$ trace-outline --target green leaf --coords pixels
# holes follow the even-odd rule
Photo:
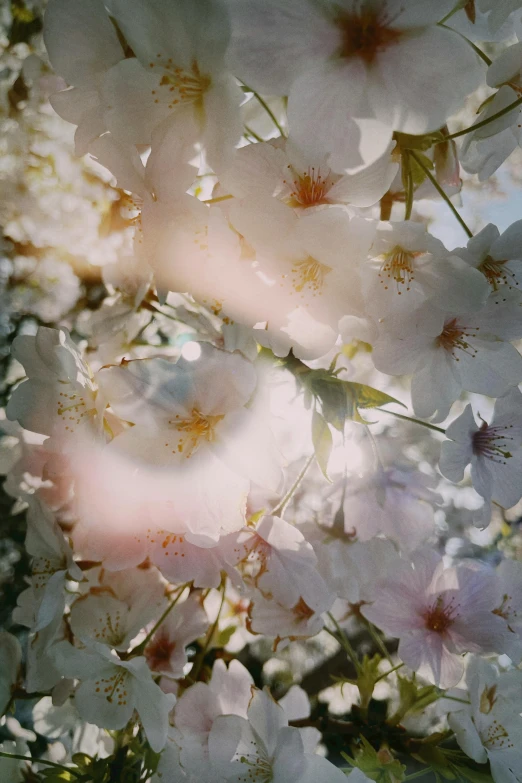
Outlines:
[[[317,462],[323,474],[327,480],[331,482],[327,472],[328,463],[331,453],[333,445],[333,437],[327,422],[323,416],[314,409],[312,419],[312,439]]]

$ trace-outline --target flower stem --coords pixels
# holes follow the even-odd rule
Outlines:
[[[272,516],[277,516],[282,517],[287,506],[293,496],[301,484],[306,474],[314,459],[315,454],[312,454],[305,463],[296,480],[282,499],[270,512]]]
[[[406,421],[419,424],[420,425],[435,431],[445,434],[445,429],[436,426],[427,422],[395,412],[390,410],[384,409],[379,409],[384,412]]]
[[[249,126],[245,125],[245,129],[250,136],[254,138],[257,142],[262,142],[265,140],[261,137],[252,129]]]
[[[0,757],[27,761],[28,762],[41,764],[65,771],[77,778],[83,777],[80,773],[70,767],[40,758],[33,758],[29,756],[25,756],[20,754],[11,754],[0,750]]]
[[[130,655],[135,656],[141,654],[156,632],[165,620],[177,603],[185,590],[191,583],[184,583],[179,589],[179,591],[176,596],[163,613],[146,636],[144,640],[135,648],[131,651]]]
[[[489,117],[467,128],[449,135],[443,139],[434,143],[436,144],[443,143],[449,140],[457,138],[479,129],[489,124],[495,120],[507,114],[522,104],[522,96],[512,103]]]
[[[230,194],[229,194],[221,196],[201,201],[203,202],[201,203],[209,204],[213,204],[217,203],[234,198],[234,196]]]
[[[455,32],[465,41],[469,44],[480,58],[489,66],[492,64],[492,60],[468,38],[458,31],[446,26],[443,22],[439,22],[437,25]]]
[[[226,586],[227,579],[223,573],[222,583],[220,587],[222,592],[220,604],[216,618],[210,629],[208,630],[203,647],[198,653],[191,671],[188,677],[194,682],[196,682],[207,652],[218,625],[221,613],[225,602]]]
[[[445,192],[431,172],[424,164],[422,160],[416,154],[412,149],[409,154],[410,154],[429,179],[443,200],[447,203],[454,215],[469,238],[473,238],[473,233],[469,228]],[[446,137],[447,139],[452,137]]]
[[[361,669],[357,655],[350,643],[346,635],[333,615],[327,611],[327,615],[336,628],[337,634],[333,632],[325,626],[325,630],[339,643],[348,655],[352,662],[358,674],[360,673]]]
[[[245,90],[252,93],[257,100],[267,113],[283,138],[285,138],[285,134],[282,128],[274,114],[268,105],[260,95],[247,85],[243,83]]]

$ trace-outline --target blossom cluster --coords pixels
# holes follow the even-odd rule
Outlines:
[[[1,771],[10,780],[138,780],[142,783],[286,783],[400,781],[430,773],[448,780],[522,782],[522,555],[517,530],[522,488],[522,220],[469,228],[459,211],[465,182],[487,182],[518,153],[522,105],[522,1],[505,0],[48,0],[43,19],[45,51],[15,37],[36,18],[34,8],[14,2],[4,57],[8,67],[0,160],[2,241],[2,337],[9,345],[5,409],[0,410],[0,467],[12,512],[24,520],[29,571],[7,631],[0,632]],[[458,222],[467,239],[456,247],[431,229],[418,207],[426,202]],[[17,704],[34,698],[30,722]]]

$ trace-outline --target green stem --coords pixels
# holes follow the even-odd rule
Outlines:
[[[203,647],[198,654],[196,658],[192,669],[189,675],[190,679],[194,682],[196,681],[204,661],[204,659],[217,628],[225,600],[226,588],[226,575],[222,581],[221,589],[222,593],[221,600],[217,615],[215,620],[208,632]]]
[[[409,781],[422,776],[426,775],[426,773],[430,772],[431,768],[429,767],[414,773],[410,774],[403,778],[402,777],[402,781]]]
[[[383,679],[384,679],[389,675],[403,667],[405,664],[401,662],[401,663],[393,667],[389,670],[380,675],[375,681],[375,684]]]
[[[336,628],[337,634],[333,632],[325,626],[325,630],[339,643],[348,655],[352,662],[358,674],[360,673],[361,669],[357,655],[350,643],[346,635],[333,615],[327,611],[327,615]]]
[[[371,623],[364,618],[363,622],[368,631],[382,654],[383,654],[393,668],[393,662],[389,652],[386,647],[383,641],[380,637],[372,623]]]
[[[465,0],[458,0],[454,8],[449,12],[448,12],[444,18],[437,23],[440,25],[442,25],[448,20],[456,13],[464,8],[465,4]]]
[[[282,517],[285,510],[289,502],[301,484],[308,470],[314,459],[315,454],[312,454],[307,460],[296,480],[282,499],[271,511],[271,515]]]
[[[414,189],[413,176],[410,165],[407,176],[406,200],[405,213],[404,220],[410,220],[412,214],[414,197]]]
[[[191,583],[186,583],[179,588],[179,591],[176,596],[163,613],[142,642],[135,648],[130,653],[131,656],[136,656],[141,654],[156,632],[176,605],[185,590]]]
[[[436,144],[445,143],[446,141],[454,139],[479,129],[507,114],[522,104],[522,96],[515,101],[489,117],[467,128],[449,135],[443,139],[434,143]]]
[[[285,134],[282,128],[274,114],[268,105],[261,96],[252,89],[243,83],[244,88],[249,92],[251,92],[261,105],[267,113],[283,138],[285,138]]]
[[[489,66],[492,64],[492,60],[469,39],[458,31],[446,26],[442,21],[437,25],[454,32],[455,32],[465,41],[470,45],[479,57]]]
[[[445,434],[445,429],[436,426],[427,422],[392,411],[385,409],[381,408],[380,410],[384,412],[394,416],[397,418],[414,423],[416,423],[420,425],[435,431]]]
[[[443,200],[447,203],[454,215],[469,238],[473,238],[473,233],[462,218],[450,199],[431,172],[424,164],[417,154],[412,150],[409,152],[416,162],[431,182]]]
[[[265,140],[261,137],[254,131],[249,126],[245,125],[245,129],[249,135],[253,137],[256,141],[261,142]]]
[[[201,203],[209,204],[213,204],[217,203],[234,198],[234,196],[230,194],[229,194],[221,196],[201,201],[203,202]]]
[[[0,757],[28,761],[26,762],[41,764],[65,771],[77,778],[82,778],[81,774],[73,769],[63,765],[40,758],[34,758],[18,754],[12,754],[0,751]]]
[[[466,700],[451,696],[449,696],[443,693],[444,694],[441,694],[440,698],[443,698],[457,702],[468,705],[472,703],[468,700]]]

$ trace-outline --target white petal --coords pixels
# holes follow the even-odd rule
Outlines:
[[[97,75],[109,69],[123,58],[123,52],[114,27],[109,18],[101,0],[50,0],[47,6],[45,16],[44,39],[48,54],[54,69],[72,86],[90,86],[95,83]]]

